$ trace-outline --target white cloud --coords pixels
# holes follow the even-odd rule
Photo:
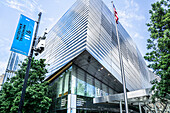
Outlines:
[[[43,10],[41,5],[38,4],[38,0],[7,0],[4,2],[2,2],[3,4],[9,7],[17,10],[23,13],[24,12],[25,12],[31,15],[32,13],[37,12],[44,12],[44,10]]]
[[[45,18],[50,22],[54,22],[55,18]]]
[[[55,24],[56,24],[59,19],[60,18],[57,19],[50,17],[47,18],[46,16],[43,21],[42,19],[42,23],[45,23],[43,24],[48,23],[47,27],[46,25],[47,31],[48,33]]]
[[[10,7],[19,11],[24,12],[21,8],[22,6],[23,8],[24,4],[17,2],[19,1],[13,0],[7,0],[6,3],[3,4],[8,5],[6,6]]]
[[[59,0],[55,0],[56,3],[59,3],[61,1]]]
[[[118,9],[118,14],[120,21],[125,27],[132,28],[134,27],[133,23],[135,22],[139,22],[140,21],[145,20],[145,17],[139,13],[139,8],[140,8],[138,4],[135,2],[133,1],[135,0],[125,0],[124,4],[125,6],[125,7],[120,9],[119,11]]]
[[[138,33],[134,33],[133,38],[144,39],[144,37]]]

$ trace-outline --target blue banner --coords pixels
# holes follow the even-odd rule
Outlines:
[[[35,21],[21,14],[19,22],[17,28],[14,38],[12,45],[10,50],[24,55],[28,56],[30,47],[32,41],[32,37],[34,28]]]

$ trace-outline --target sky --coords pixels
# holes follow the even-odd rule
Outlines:
[[[46,28],[48,32],[54,25],[62,16],[76,1],[77,0],[0,0],[0,75],[5,73],[5,69],[6,69],[10,54],[10,50],[14,36],[20,16],[20,14],[22,14],[34,20],[38,20],[38,14],[41,10],[42,14],[42,15],[38,33],[38,36],[42,36]],[[146,42],[149,37],[150,33],[146,30],[148,29],[146,25],[150,20],[148,19],[150,18],[149,11],[151,8],[151,4],[159,0],[114,0],[114,4],[118,13],[119,19],[119,21],[123,26],[136,44],[142,55],[143,57],[147,51],[146,46]],[[112,12],[112,7],[111,0],[103,0],[103,1],[109,8]]]

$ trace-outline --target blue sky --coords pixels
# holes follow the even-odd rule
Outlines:
[[[35,20],[37,20],[38,16],[37,15],[40,11],[44,14],[42,14],[42,19],[40,25],[38,35],[41,36],[46,28],[50,31],[51,28],[59,19],[71,6],[76,0],[0,0],[0,74],[4,73],[6,68],[10,53],[10,49],[16,29],[20,15],[21,14],[23,14]],[[146,52],[146,41],[149,37],[149,32],[148,34],[146,23],[149,22],[149,9],[151,9],[151,4],[157,1],[158,0],[114,0],[114,3],[118,12],[119,20],[126,30],[130,35],[136,44],[143,56]],[[105,4],[109,7],[110,10],[112,10],[111,0],[103,0]]]

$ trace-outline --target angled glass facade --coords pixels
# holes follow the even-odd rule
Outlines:
[[[51,112],[66,112],[71,113],[90,111],[97,112],[102,111],[113,112],[117,112],[109,105],[93,105],[92,100],[93,97],[104,96],[122,92],[122,80],[120,72],[118,48],[114,18],[113,14],[103,2],[102,0],[77,0],[75,4],[66,12],[54,26],[47,35],[45,51],[38,57],[45,58],[47,64],[51,65],[47,67],[49,72],[46,79],[51,82],[52,92],[56,92],[52,95],[53,101],[51,108]],[[146,88],[151,86],[150,82],[151,74],[148,69],[139,51],[129,35],[120,23],[118,25],[118,32],[120,40],[121,51],[123,56],[123,61],[126,79],[126,84],[128,92],[129,91]],[[68,69],[67,65],[71,63]]]
[[[78,55],[86,48],[87,37],[87,33],[88,15],[88,1],[86,0],[82,1],[77,1],[63,16],[57,23],[50,31],[48,34],[46,41],[46,45],[45,50],[42,54],[41,57],[46,58],[48,64],[49,62],[50,66],[48,69],[49,73],[50,76],[52,74]]]
[[[104,3],[100,0],[90,0],[89,3],[89,10],[87,38],[87,45],[86,49],[108,70],[120,81],[121,81],[119,61],[116,32],[114,18],[113,14],[111,12]],[[135,90],[143,88],[149,87],[150,85],[148,78],[147,79],[149,73],[146,65],[139,51],[138,51],[136,46],[132,40],[129,35],[122,26],[119,22],[118,27],[121,50],[123,57],[124,66],[126,79],[127,83],[127,88],[130,90]]]
[[[121,82],[120,70],[118,53],[117,40],[114,19],[113,15],[106,5],[104,4],[102,0],[78,0],[61,18],[53,28],[49,31],[46,41],[46,45],[45,50],[40,57],[45,58],[50,65],[48,68],[49,74],[46,76],[48,77],[54,73],[77,56],[83,51],[86,50],[94,57],[114,76]],[[143,88],[151,86],[148,79],[149,73],[146,65],[140,53],[131,38],[122,26],[120,22],[118,25],[119,36],[120,38],[121,50],[123,57],[125,72],[127,83],[127,88],[130,90],[134,90]]]

